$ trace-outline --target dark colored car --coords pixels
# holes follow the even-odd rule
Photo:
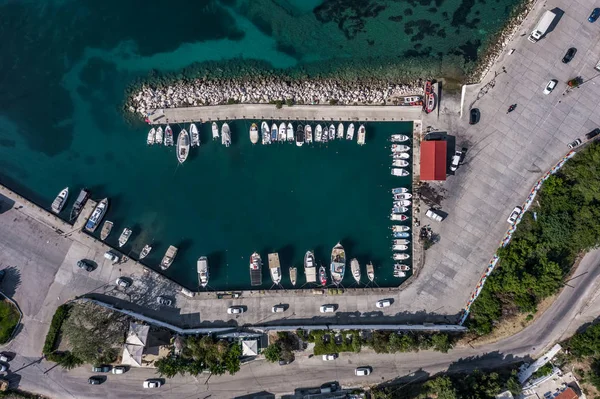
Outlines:
[[[586,134],[586,138],[589,140],[595,137],[599,134],[600,134],[600,129],[598,128],[595,129]]]
[[[282,366],[290,364],[293,360],[286,360],[280,359],[279,361],[279,365]]]
[[[592,12],[588,18],[588,21],[591,23],[595,22],[600,16],[600,8],[595,8]]]
[[[108,373],[111,369],[111,366],[103,365],[99,366],[93,366],[92,368],[92,372],[96,373],[100,372],[104,373]]]
[[[573,47],[571,48],[569,48],[566,53],[562,60],[563,63],[569,63],[574,57],[577,51],[577,49]]]
[[[470,115],[469,124],[473,125],[478,123],[480,119],[480,112],[478,108],[474,108],[470,110]]]
[[[81,260],[77,262],[77,266],[82,269],[88,272],[90,272],[94,270],[94,266],[85,260]]]
[[[99,377],[93,376],[88,379],[88,384],[95,385],[99,385],[103,383],[104,381],[105,380],[101,377]]]

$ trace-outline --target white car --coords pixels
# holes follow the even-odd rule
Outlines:
[[[116,281],[116,285],[123,288],[128,288],[130,285],[131,287],[131,281],[126,278],[122,277],[119,277]]]
[[[330,361],[334,360],[339,356],[336,354],[324,354],[326,355],[322,355],[323,362],[324,361]]]
[[[454,172],[456,171],[459,165],[460,160],[462,155],[462,152],[460,151],[456,151],[454,157],[453,155],[452,162],[450,168],[451,171]]]
[[[7,363],[11,360],[8,356],[4,354],[0,354],[0,362],[3,362]]]
[[[367,367],[359,367],[355,369],[355,375],[358,376],[366,376],[370,375],[372,371],[371,367]]]
[[[230,314],[239,314],[244,313],[244,308],[239,306],[232,306],[227,309],[227,313]]]
[[[508,219],[507,220],[508,223],[513,224],[516,222],[519,216],[522,212],[522,208],[520,206],[516,206],[511,213]]]
[[[554,79],[553,79],[549,81],[543,92],[546,95],[550,94],[556,86],[558,82]]]
[[[320,312],[323,313],[331,313],[335,312],[335,306],[333,305],[324,305],[320,306]]]
[[[441,222],[443,219],[443,217],[434,210],[436,209],[430,209],[426,211],[426,216],[436,221]]]
[[[280,304],[272,307],[272,313],[276,313],[285,312],[286,308],[285,305]]]
[[[383,299],[385,300],[380,300],[376,302],[376,307],[379,308],[383,308],[390,307],[391,305],[391,301],[388,299]]]
[[[148,379],[143,382],[143,387],[146,388],[157,388],[161,386],[162,384],[163,383],[159,380],[155,379]]]
[[[122,366],[116,366],[112,368],[112,374],[121,374],[125,373],[126,369],[126,367]]]

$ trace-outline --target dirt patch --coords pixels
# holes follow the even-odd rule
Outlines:
[[[581,387],[586,396],[590,398],[600,398],[600,392],[595,386],[588,382],[586,376],[590,371],[590,366],[594,358],[590,357],[580,361],[575,360],[571,362],[565,367],[562,369],[566,369],[570,368],[578,379]]]

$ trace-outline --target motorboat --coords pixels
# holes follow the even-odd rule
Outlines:
[[[321,285],[321,286],[325,287],[327,284],[327,278],[326,269],[325,267],[321,265],[319,269],[319,281]]]
[[[112,230],[113,226],[113,222],[106,220],[108,221],[105,221],[101,230],[100,236],[101,240],[105,240],[109,235]]]
[[[81,211],[82,210],[90,195],[89,191],[85,190],[87,189],[82,189],[79,194],[71,210],[70,217],[70,221],[74,220],[80,215]]]
[[[51,207],[52,211],[57,214],[61,212],[67,202],[69,191],[69,187],[64,187],[66,188],[62,189],[52,202]]]
[[[410,158],[410,154],[406,152],[392,152],[393,161],[394,160],[402,159],[405,160]]]
[[[107,210],[108,206],[108,199],[104,198],[97,204],[92,214],[85,225],[85,229],[89,232],[93,233],[97,228],[102,220]]]
[[[163,131],[162,127],[159,126],[156,130],[155,139],[155,143],[158,144],[163,144]]]
[[[178,248],[172,245],[170,245],[162,259],[160,264],[160,268],[163,270],[167,270],[172,264],[177,254],[178,250]]]
[[[404,239],[395,239],[393,240],[392,241],[393,245],[408,245],[410,242],[410,240]]]
[[[435,93],[432,91],[427,97],[426,107],[425,111],[427,112],[425,113],[431,113],[435,108]]]
[[[296,135],[296,144],[298,147],[302,146],[305,140],[304,126],[301,124],[299,124],[297,128]]]
[[[215,140],[219,138],[219,128],[217,123],[215,122],[213,122],[211,127],[212,131],[212,136],[213,140]]]
[[[286,140],[289,142],[293,142],[294,140],[294,132],[292,123],[288,123],[287,125],[286,132]]]
[[[328,130],[329,136],[329,141],[331,141],[335,140],[336,136],[336,130],[334,125],[332,123],[329,127],[329,132]]]
[[[263,145],[270,144],[271,142],[271,136],[268,125],[264,120],[261,124],[261,129],[262,143]]]
[[[199,147],[200,145],[200,139],[199,132],[195,123],[191,123],[190,126],[191,146],[194,147]]]
[[[282,277],[280,263],[278,253],[269,253],[268,256],[269,269],[271,277],[273,284],[279,285],[281,281]]]
[[[347,130],[346,137],[347,140],[353,140],[354,136],[355,128],[353,123],[350,123]]]
[[[395,232],[405,232],[410,231],[410,227],[409,226],[399,225],[395,225],[393,226],[392,227],[392,231]]]
[[[346,258],[345,251],[343,247],[340,243],[338,243],[333,247],[331,255],[330,274],[334,284],[339,285],[342,281],[344,277],[346,265]]]
[[[249,267],[250,269],[250,274],[251,286],[258,286],[262,285],[262,259],[259,253],[255,252],[251,255]]]
[[[403,187],[399,187],[397,188],[393,188],[392,190],[392,194],[397,195],[395,194],[407,193],[409,191],[408,188]]]
[[[274,122],[271,126],[271,142],[276,142],[278,139],[278,129],[276,124]]]
[[[173,132],[170,126],[168,124],[165,129],[165,134],[164,145],[167,146],[172,146],[174,145],[174,141]]]
[[[328,130],[327,126],[325,125],[323,125],[323,129],[322,133],[321,142],[326,143],[329,141]]]
[[[249,132],[251,144],[257,144],[259,139],[258,131],[258,127],[256,123],[252,123]]]
[[[369,280],[369,281],[373,282],[374,280],[375,275],[374,272],[374,267],[371,261],[366,266],[367,276]]]
[[[207,286],[209,279],[209,273],[208,258],[205,256],[201,256],[197,261],[197,269],[198,279],[199,285],[203,288]]]
[[[177,158],[180,164],[184,163],[189,155],[190,141],[190,137],[187,131],[184,129],[178,134],[177,145]]]
[[[411,202],[410,200],[406,200],[402,199],[403,200],[394,201],[394,206],[402,206],[406,207],[411,206]]]
[[[406,170],[401,168],[392,168],[391,173],[392,175],[402,177],[410,175],[408,174],[410,173]]]
[[[391,147],[391,151],[394,152],[406,152],[410,151],[410,147],[406,145],[400,144],[393,144]]]
[[[357,259],[353,258],[350,263],[352,275],[357,283],[360,283],[361,273],[360,269],[360,265]]]
[[[394,200],[396,201],[403,200],[407,200],[412,198],[412,194],[410,193],[400,193],[398,194],[394,194]]]
[[[423,104],[423,98],[420,96],[405,96],[400,98],[400,104],[398,105],[405,106],[422,106]]]
[[[409,255],[405,253],[394,253],[393,256],[393,260],[405,260],[410,258],[410,255]]]
[[[392,165],[394,167],[398,167],[402,168],[403,167],[407,167],[409,166],[409,162],[405,160],[399,159],[401,160],[393,160]]]
[[[410,271],[411,270],[410,266],[403,264],[399,263],[394,265],[394,268],[400,270],[404,272]]]
[[[393,245],[392,248],[393,251],[404,251],[408,250],[408,246],[406,245]]]
[[[405,215],[401,214],[396,214],[392,213],[390,216],[390,219],[393,221],[405,221],[409,218]]]
[[[228,124],[227,123],[223,123],[221,130],[221,139],[222,143],[225,147],[229,147],[231,144],[231,132]]]
[[[357,144],[362,145],[364,145],[366,142],[366,130],[364,125],[360,125],[358,130],[357,143]]]
[[[312,251],[306,251],[304,258],[304,269],[307,283],[312,283],[316,282],[316,266],[315,259],[314,255]]]
[[[312,127],[308,124],[306,125],[305,126],[304,132],[305,134],[305,141],[307,144],[311,144],[313,141]]]
[[[148,131],[147,142],[148,145],[152,145],[155,144],[156,136],[156,130],[155,128],[151,128],[149,132]]]
[[[344,127],[343,123],[339,123],[338,125],[336,138],[339,139],[343,139],[344,137]]]
[[[395,269],[394,268],[393,275],[394,277],[398,278],[402,278],[406,277],[406,273],[403,272],[399,270]]]
[[[278,141],[283,142],[287,141],[286,140],[286,124],[282,122],[279,126]]]
[[[132,233],[132,230],[128,228],[124,228],[118,240],[119,247],[123,247],[126,244],[130,237]]]
[[[398,206],[394,206],[392,209],[392,213],[395,214],[401,214],[406,213],[409,209],[405,207]]]
[[[405,231],[401,232],[393,232],[393,237],[396,238],[408,238],[410,237],[410,233]]]
[[[409,140],[409,137],[405,135],[399,134],[394,134],[390,136],[390,141],[397,143],[402,142]]]
[[[292,267],[289,268],[290,280],[292,286],[295,286],[297,281],[297,268],[292,266]]]
[[[148,256],[152,249],[152,246],[148,244],[146,244],[140,253],[139,258],[140,260],[143,259]]]
[[[322,138],[322,126],[319,124],[317,124],[315,130],[315,142],[321,142]]]

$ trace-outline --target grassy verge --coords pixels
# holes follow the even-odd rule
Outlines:
[[[18,323],[20,314],[13,304],[6,300],[2,300],[0,303],[0,344],[4,344],[10,339],[12,334]]]
[[[65,304],[58,307],[52,319],[50,327],[46,337],[43,349],[43,355],[50,355],[54,351],[60,332],[63,322],[68,318],[70,306]]]

